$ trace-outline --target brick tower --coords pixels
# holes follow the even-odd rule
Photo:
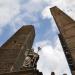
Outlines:
[[[56,6],[50,9],[54,19],[58,28],[60,32],[59,36],[63,49],[68,62],[70,68],[73,75],[75,75],[75,21],[71,19],[71,18],[58,8]]]
[[[7,42],[3,44],[0,48],[0,74],[3,75],[42,75],[42,73],[37,70],[36,67],[38,65],[36,65],[39,58],[39,55],[35,53],[33,49],[32,48],[33,43],[35,35],[35,30],[33,26],[31,25],[26,25],[28,26],[24,26],[19,29],[11,38],[6,41]]]

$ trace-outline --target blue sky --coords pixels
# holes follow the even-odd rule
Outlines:
[[[35,49],[35,52],[37,52],[37,47],[40,46],[42,47],[42,50],[39,52],[40,58],[38,62],[38,66],[37,68],[41,71],[42,71],[44,75],[50,75],[50,72],[53,71],[57,74],[55,75],[62,75],[64,73],[68,73],[66,74],[71,75],[69,68],[64,55],[62,48],[60,44],[60,42],[57,35],[59,32],[54,21],[49,9],[50,8],[54,6],[58,6],[61,9],[71,17],[74,19],[75,19],[75,7],[74,9],[75,4],[75,0],[69,1],[71,0],[0,0],[0,46],[10,37],[21,27],[24,25],[34,25],[35,29],[36,35],[34,42],[33,48]]]

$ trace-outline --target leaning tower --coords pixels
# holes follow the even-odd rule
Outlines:
[[[75,21],[67,15],[61,10],[55,6],[56,7],[53,7],[50,9],[54,19],[58,28],[60,33],[58,35],[62,45],[63,49],[64,52],[68,63],[70,68],[73,75],[75,75]]]
[[[39,55],[37,53],[36,54],[32,48],[32,46],[34,41],[35,35],[35,30],[33,26],[32,25],[29,25],[21,27],[10,39],[8,39],[0,48],[0,75],[41,75],[43,74],[36,69],[37,65],[37,62],[39,58]]]

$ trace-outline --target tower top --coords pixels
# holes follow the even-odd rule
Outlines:
[[[75,21],[71,18],[61,10],[57,7],[55,6],[51,8],[50,9],[51,13],[58,27],[59,29],[59,27],[63,27],[63,26],[73,22]]]

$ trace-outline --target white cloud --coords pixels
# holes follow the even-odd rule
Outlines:
[[[60,44],[59,39],[57,39],[55,43],[56,43],[54,48],[52,45],[51,45],[49,40],[45,41],[47,40],[43,41],[41,41],[35,44],[37,45],[34,47],[41,46],[42,48],[40,52],[39,51],[40,58],[38,62],[38,67],[37,68],[45,74],[43,75],[50,75],[50,72],[54,71],[56,74],[57,75],[62,75],[63,73],[67,73],[67,75],[71,75],[68,65],[63,52],[62,49],[61,45]],[[36,49],[36,48],[35,47],[35,49]],[[60,61],[61,61],[61,62],[60,63]]]
[[[22,5],[23,8],[22,8],[24,11],[24,7],[27,12],[28,10],[28,13],[32,13],[32,14],[39,11],[43,8],[43,1],[41,0],[31,0],[27,3]]]
[[[0,33],[2,33],[3,26],[4,28],[6,26],[8,22],[10,22],[11,19],[19,13],[19,8],[20,8],[19,4],[17,0],[0,0]]]
[[[4,1],[6,0],[0,0],[0,24],[4,25],[5,24],[11,20],[15,15],[19,13],[19,5],[17,1],[15,0],[10,0],[12,1],[8,0]]]
[[[47,7],[42,11],[43,19],[46,18],[51,18],[51,14],[49,8],[50,10],[50,6]]]

